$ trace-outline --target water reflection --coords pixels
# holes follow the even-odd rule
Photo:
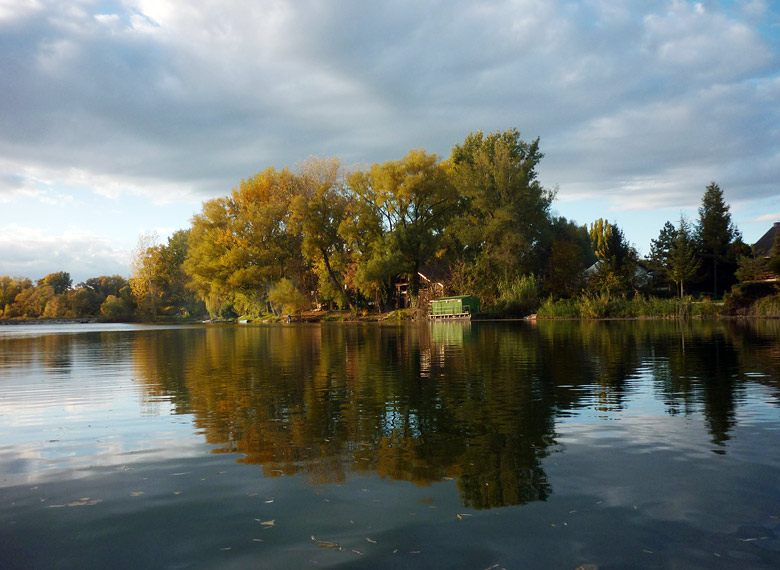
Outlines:
[[[141,332],[133,336],[132,352],[136,373],[150,401],[169,397],[178,413],[193,413],[194,422],[219,452],[239,454],[239,462],[260,465],[267,476],[304,474],[313,485],[337,483],[356,473],[374,473],[381,477],[424,485],[455,477],[464,505],[480,509],[545,500],[552,492],[542,460],[557,450],[556,423],[585,412],[607,420],[622,410],[641,392],[650,390],[670,414],[701,414],[717,449],[725,452],[748,381],[767,385],[777,406],[780,371],[780,323],[775,321],[747,322],[540,322],[535,328],[524,323],[440,323],[390,326],[329,324],[320,326],[216,327]]]

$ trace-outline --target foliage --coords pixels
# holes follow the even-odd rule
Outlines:
[[[603,294],[587,294],[575,299],[562,299],[558,300],[548,299],[539,309],[537,315],[538,319],[554,319],[577,318],[593,319],[610,318],[697,318],[718,316],[721,312],[716,304],[709,302],[694,302],[691,297],[668,299],[638,295],[632,298],[607,295]]]
[[[721,279],[720,287],[718,280],[718,270],[725,264],[736,263],[736,256],[731,254],[730,246],[741,239],[740,233],[732,221],[728,206],[724,200],[722,191],[716,182],[711,182],[707,187],[699,211],[699,219],[697,227],[697,237],[702,256],[709,261],[712,283],[712,293],[717,296],[725,287],[730,286],[729,279]]]
[[[589,299],[594,300],[604,295],[607,299],[612,295],[617,294],[625,295],[636,289],[637,262],[637,254],[633,247],[627,241],[622,231],[617,225],[611,224],[606,220],[600,218],[591,225],[589,233],[598,262],[590,272],[588,285]]]
[[[554,217],[550,229],[551,241],[545,269],[542,287],[549,294],[556,296],[568,297],[578,294],[585,287],[587,280],[585,270],[598,260],[593,250],[587,227],[574,224],[561,217]]]
[[[37,282],[38,286],[51,286],[55,295],[61,295],[67,291],[72,286],[72,280],[69,273],[64,271],[48,274]]]
[[[767,264],[767,259],[762,256],[740,256],[737,261],[737,269],[735,275],[740,282],[759,281],[770,278],[772,274],[768,269]]]
[[[262,311],[270,286],[284,277],[293,278],[303,281],[305,264],[301,250],[301,235],[288,229],[293,225],[291,202],[299,190],[300,181],[287,169],[280,171],[269,168],[247,180],[242,180],[240,186],[227,197],[210,200],[204,203],[202,212],[194,217],[188,241],[189,248],[184,268],[191,279],[191,286],[206,303],[213,317],[220,312],[222,307],[233,305],[237,297],[257,300],[255,311]]]
[[[735,284],[731,289],[724,297],[724,302],[726,310],[729,314],[746,316],[751,314],[751,312],[762,299],[777,297],[780,285],[770,282],[747,282]]]
[[[363,234],[364,244],[358,251],[362,266],[355,271],[357,280],[365,294],[377,294],[394,276],[403,275],[409,279],[411,296],[416,297],[420,286],[419,270],[422,265],[437,250],[448,218],[456,203],[456,195],[445,168],[439,161],[438,156],[420,149],[412,150],[402,159],[373,165],[369,172],[354,172],[348,180],[355,200],[352,216],[365,219],[360,225],[370,233]]]
[[[780,277],[780,232],[776,232],[773,246],[770,251],[766,266],[767,270],[774,274],[776,276]]]
[[[293,213],[293,219],[302,238],[302,254],[310,264],[317,277],[321,296],[328,300],[334,299],[353,310],[353,305],[343,283],[348,260],[347,240],[339,231],[347,217],[349,203],[343,171],[340,162],[335,159],[311,159],[304,164],[300,175],[301,185],[301,192],[293,198],[291,205]]]
[[[498,297],[497,284],[501,281],[511,280],[521,275],[543,273],[545,261],[542,248],[550,226],[550,207],[555,193],[544,188],[537,179],[536,168],[542,157],[538,139],[529,143],[522,140],[516,128],[484,135],[481,131],[470,134],[463,142],[453,147],[449,163],[452,181],[458,194],[457,209],[447,229],[450,234],[449,252],[460,263],[461,279],[474,283],[478,288],[472,291],[488,303]]]
[[[510,280],[504,280],[498,283],[498,298],[493,311],[504,316],[515,317],[522,317],[536,312],[540,304],[541,281],[533,275],[520,277]]]
[[[272,286],[268,294],[268,298],[270,302],[276,309],[278,313],[283,314],[297,315],[307,309],[311,304],[309,298],[298,289],[294,285],[289,279],[283,279]]]
[[[684,284],[695,276],[701,264],[699,260],[695,246],[694,239],[690,226],[684,216],[681,215],[679,225],[675,230],[666,262],[666,271],[672,281],[678,285],[680,299],[684,296]]]

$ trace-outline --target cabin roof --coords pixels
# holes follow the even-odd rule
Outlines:
[[[771,228],[756,242],[752,245],[753,249],[757,255],[768,255],[772,248],[775,242],[775,237],[778,232],[780,232],[780,222],[775,222]]]

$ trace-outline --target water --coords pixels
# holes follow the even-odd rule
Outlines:
[[[572,570],[585,563],[600,568],[780,568],[780,321],[654,322],[355,324],[160,327],[124,325],[0,326],[0,569],[162,568],[528,568]]]

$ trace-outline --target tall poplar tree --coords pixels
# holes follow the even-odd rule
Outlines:
[[[465,280],[480,288],[479,295],[488,300],[496,294],[495,286],[502,281],[510,281],[523,275],[542,272],[546,264],[540,245],[547,234],[550,224],[550,207],[555,193],[544,188],[537,178],[536,167],[542,158],[538,138],[530,143],[521,139],[519,130],[511,129],[486,135],[480,131],[469,135],[463,142],[453,147],[450,160],[452,180],[459,194],[459,209],[449,229],[455,242],[453,246],[455,258],[461,261]]]

